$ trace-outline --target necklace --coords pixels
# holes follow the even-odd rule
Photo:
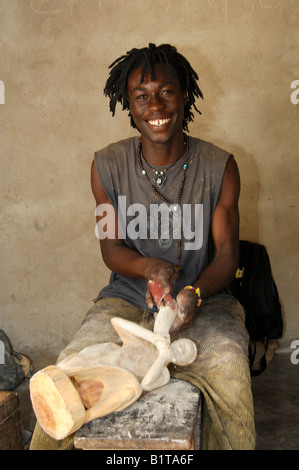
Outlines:
[[[146,171],[143,166],[141,157],[142,153],[142,142],[140,138],[137,152],[137,160],[140,167],[142,175],[146,176],[151,185],[153,192],[162,200],[168,204],[173,206],[173,210],[176,211],[178,210],[179,201],[180,201],[183,190],[185,180],[186,176],[186,171],[188,167],[187,163],[189,155],[189,141],[188,137],[184,133],[184,143],[185,147],[182,152],[180,157],[185,150],[186,158],[185,156],[185,161],[182,167],[184,169],[177,196],[176,204],[170,201],[162,194],[158,191],[156,187],[152,184],[148,175]],[[181,250],[181,238],[178,241],[178,249],[176,270],[179,271],[181,270],[180,264]],[[163,174],[159,176],[164,176]]]
[[[140,158],[142,169],[142,173],[143,175],[147,174],[147,173],[142,164],[141,157],[141,155],[149,167],[151,167],[151,168],[154,173],[152,180],[159,188],[161,188],[165,182],[167,178],[165,174],[182,156],[185,152],[188,153],[187,150],[188,141],[186,136],[184,133],[184,147],[178,158],[167,168],[163,170],[157,170],[150,165],[145,158],[142,152],[142,146],[141,139],[140,139],[138,152],[140,153]]]

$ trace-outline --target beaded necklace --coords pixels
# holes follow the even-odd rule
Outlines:
[[[154,175],[152,179],[155,184],[160,188],[161,188],[167,179],[166,175],[165,174],[182,156],[185,153],[186,149],[186,144],[185,135],[184,138],[184,147],[178,158],[167,168],[163,170],[157,170],[150,165],[147,161],[141,150],[141,154],[144,160],[154,173]],[[147,172],[143,169],[143,174]]]
[[[189,141],[188,136],[184,135],[184,144],[185,148],[178,158],[171,166],[175,164],[182,155],[184,151],[186,156],[183,166],[182,164],[183,173],[178,192],[177,196],[176,203],[173,203],[166,198],[163,194],[160,193],[157,189],[152,183],[146,171],[143,166],[141,157],[142,153],[142,142],[141,137],[138,145],[137,156],[137,160],[140,167],[142,175],[146,176],[149,182],[154,193],[163,201],[170,205],[173,205],[173,210],[177,211],[180,199],[183,191],[186,175],[186,171],[188,167],[187,163],[189,156]],[[176,270],[181,270],[180,264],[181,252],[181,245],[182,247],[181,238],[178,241],[178,249]],[[154,178],[153,177],[153,181],[156,182]],[[161,187],[164,182],[160,185]]]

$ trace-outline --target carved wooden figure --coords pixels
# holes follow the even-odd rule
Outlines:
[[[173,363],[184,366],[193,362],[197,356],[197,349],[194,343],[188,339],[179,339],[171,343],[169,332],[171,326],[177,314],[176,301],[169,296],[167,305],[161,307],[155,319],[153,332],[132,322],[116,317],[110,321],[122,340],[121,346],[111,342],[89,346],[81,351],[66,358],[55,366],[51,365],[36,373],[30,381],[30,392],[33,408],[40,425],[47,434],[58,440],[63,439],[77,430],[85,423],[113,412],[121,411],[136,401],[142,393],[161,387],[169,382],[170,376],[167,365]],[[160,286],[155,283],[150,283],[150,287],[157,305],[163,296]]]

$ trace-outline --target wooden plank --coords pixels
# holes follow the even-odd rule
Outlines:
[[[135,403],[121,412],[111,414],[103,418],[96,419],[86,424],[75,434],[74,446],[79,449],[131,449],[190,450],[199,448],[199,437],[201,406],[201,393],[196,387],[186,382],[172,379],[169,384],[145,394]]]
[[[23,446],[22,427],[20,411],[18,394],[15,392],[11,392],[1,391],[0,394],[0,450],[21,450]]]

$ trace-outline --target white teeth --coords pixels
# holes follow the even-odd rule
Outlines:
[[[150,125],[157,126],[158,126],[158,127],[163,125],[167,123],[170,119],[158,119],[154,120],[150,120],[148,121]]]

